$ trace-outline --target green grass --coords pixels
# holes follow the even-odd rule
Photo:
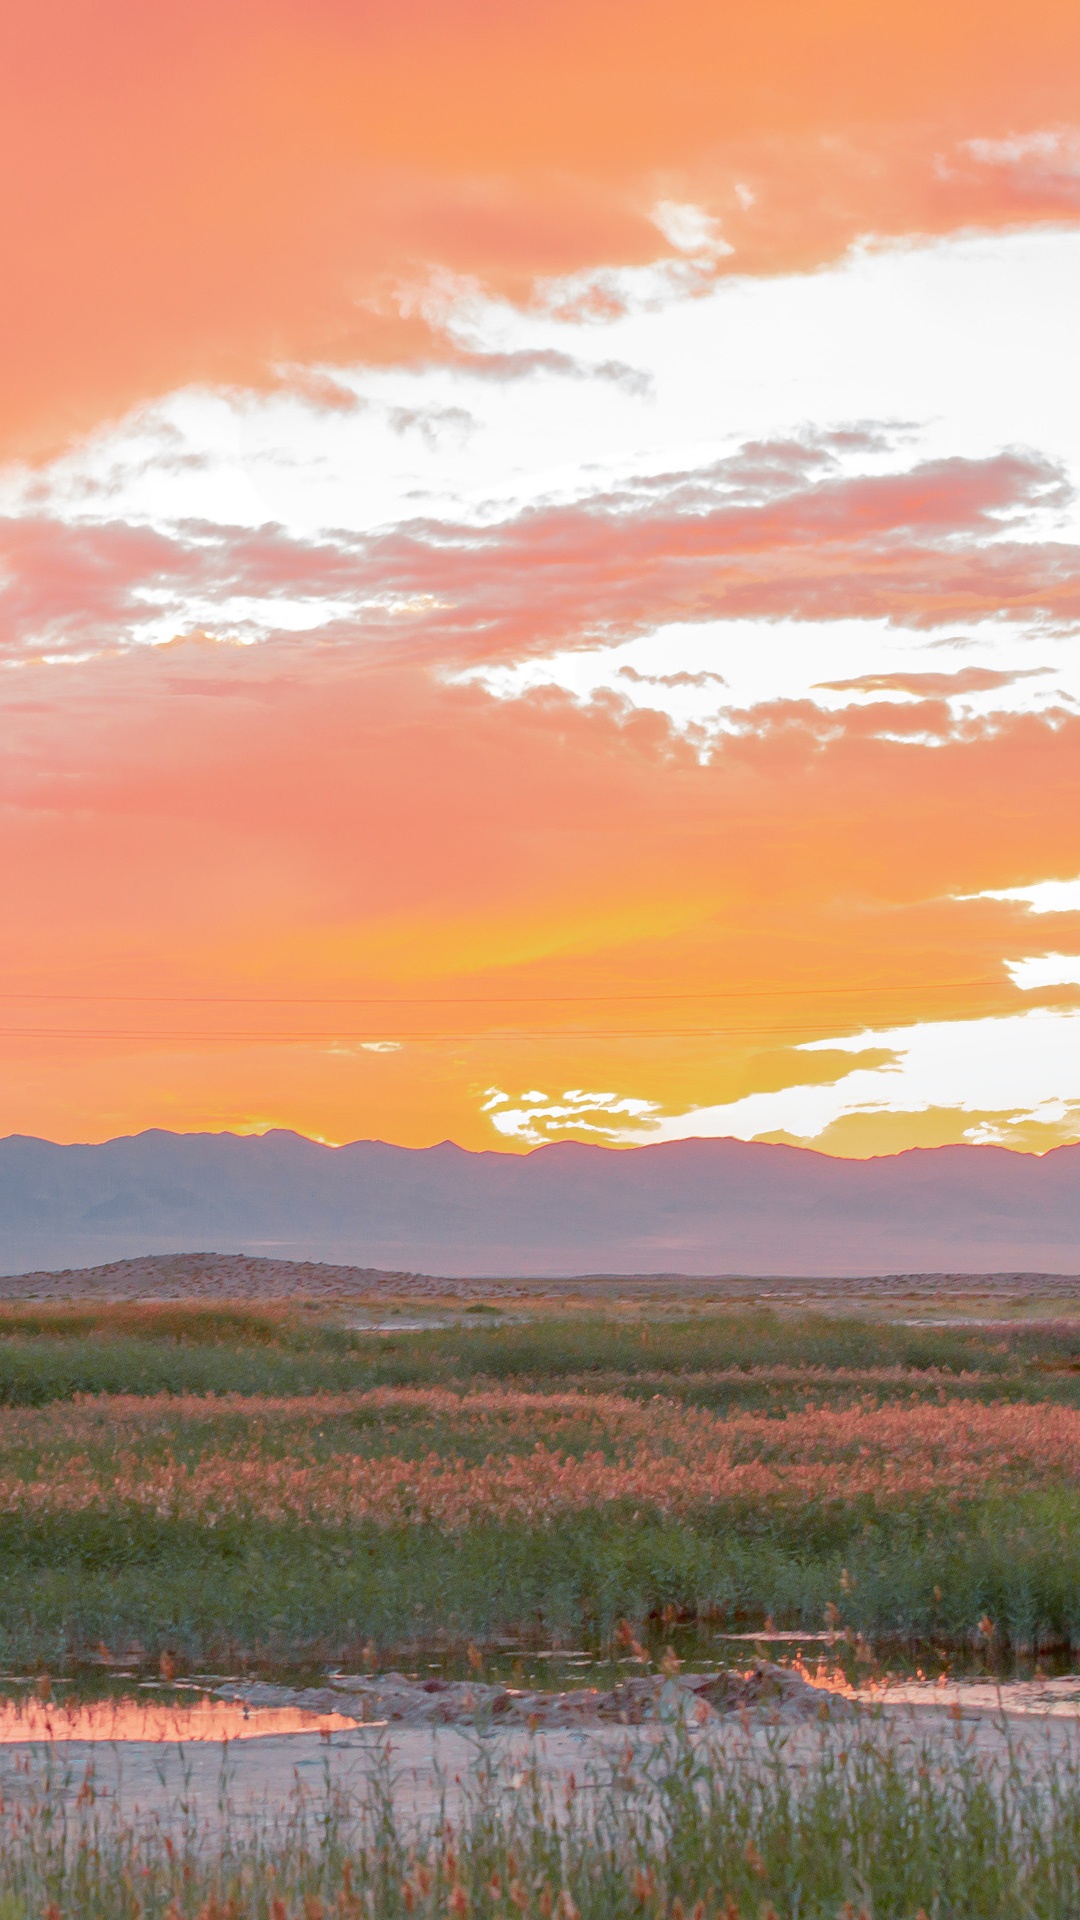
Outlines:
[[[543,1525],[483,1523],[448,1536],[430,1525],[340,1528],[232,1517],[214,1526],[135,1511],[0,1513],[0,1662],[55,1664],[100,1645],[176,1651],[188,1658],[349,1659],[371,1639],[387,1651],[418,1636],[575,1635],[602,1642],[619,1620],[699,1619],[730,1630],[758,1627],[769,1614],[779,1626],[816,1630],[833,1607],[847,1626],[872,1638],[904,1633],[962,1646],[989,1615],[1000,1647],[1029,1645],[1037,1635],[1080,1643],[1080,1488],[1058,1485],[1008,1496],[994,1487],[960,1504],[929,1497],[889,1512],[859,1502],[711,1509],[678,1519],[618,1507],[561,1515]],[[265,1459],[453,1455],[473,1460],[530,1449],[545,1429],[542,1394],[562,1388],[690,1400],[719,1410],[762,1409],[776,1416],[813,1404],[932,1398],[1080,1401],[1079,1333],[1057,1329],[915,1329],[755,1312],[642,1321],[549,1315],[507,1326],[482,1315],[439,1332],[370,1334],[300,1310],[141,1307],[7,1310],[0,1317],[0,1401],[9,1405],[0,1467],[29,1478],[81,1456],[108,1474],[120,1449],[149,1464],[255,1444]],[[521,1386],[538,1394],[537,1421],[504,1436],[497,1423],[366,1408],[266,1420],[255,1406],[221,1405],[215,1394],[306,1396],[329,1389],[443,1384],[468,1397],[482,1385]],[[132,1428],[110,1416],[110,1394],[210,1396]],[[565,1452],[607,1449],[606,1434],[578,1417],[555,1440]],[[102,1395],[93,1419],[67,1434],[60,1405],[79,1394]],[[825,1370],[796,1380],[770,1380],[754,1370],[804,1366]],[[904,1369],[888,1380],[830,1378],[839,1370]],[[13,1410],[57,1406],[56,1420]]]
[[[432,1822],[425,1832],[405,1832],[395,1818],[388,1772],[363,1809],[339,1794],[301,1801],[254,1832],[230,1826],[209,1835],[179,1814],[167,1847],[160,1830],[135,1832],[94,1803],[73,1810],[54,1786],[29,1797],[0,1854],[0,1917],[9,1920],[281,1920],[398,1920],[453,1915],[481,1920],[644,1920],[859,1920],[1073,1920],[1080,1907],[1080,1783],[1071,1768],[1037,1781],[1017,1763],[991,1775],[957,1751],[907,1764],[871,1736],[811,1757],[801,1776],[778,1758],[713,1765],[685,1744],[669,1746],[653,1757],[642,1789],[640,1771],[599,1794],[578,1791],[554,1809],[536,1776],[517,1793],[497,1795],[498,1777],[478,1755],[472,1804],[455,1826]]]
[[[769,1613],[780,1626],[817,1630],[831,1604],[843,1624],[873,1639],[898,1634],[962,1645],[988,1614],[1001,1647],[1030,1644],[1037,1632],[1080,1641],[1080,1495],[1034,1500],[1022,1519],[992,1500],[950,1518],[941,1512],[876,1516],[809,1512],[747,1520],[716,1511],[691,1523],[595,1512],[566,1516],[548,1527],[478,1526],[449,1537],[432,1527],[324,1529],[230,1520],[212,1528],[145,1515],[0,1517],[0,1661],[21,1671],[38,1661],[53,1669],[99,1645],[178,1653],[189,1663],[252,1657],[266,1662],[353,1661],[370,1640],[389,1658],[396,1647],[442,1634],[483,1640],[514,1628],[539,1641],[573,1634],[603,1645],[620,1621],[705,1620],[715,1629],[755,1629]]]
[[[1080,1404],[1080,1329],[910,1328],[814,1315],[787,1317],[759,1310],[650,1320],[537,1314],[524,1323],[494,1324],[485,1316],[444,1329],[378,1333],[350,1328],[309,1313],[238,1308],[135,1305],[91,1308],[32,1307],[0,1310],[0,1405],[36,1406],[86,1393],[301,1393],[387,1385],[474,1385],[483,1381],[551,1388],[561,1383],[640,1395],[662,1392],[707,1406],[786,1407],[805,1403],[808,1385],[771,1385],[752,1376],[759,1368],[906,1369],[914,1376],[902,1390],[918,1394],[958,1391],[989,1399],[1050,1399]],[[816,1398],[845,1398],[857,1390],[895,1397],[896,1384],[851,1386],[822,1379],[811,1386]],[[709,1378],[734,1369],[748,1375],[743,1380]],[[932,1382],[916,1377],[930,1370],[939,1376]]]

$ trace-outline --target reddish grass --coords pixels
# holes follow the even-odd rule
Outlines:
[[[1080,1410],[1052,1405],[984,1405],[972,1400],[808,1410],[777,1418],[745,1413],[724,1416],[659,1398],[644,1403],[614,1395],[486,1390],[462,1396],[444,1389],[388,1389],[289,1399],[232,1396],[86,1399],[60,1408],[0,1411],[0,1512],[34,1514],[140,1509],[168,1519],[197,1519],[207,1525],[231,1515],[298,1524],[398,1526],[429,1521],[455,1531],[485,1520],[543,1523],[565,1513],[612,1504],[680,1516],[717,1505],[873,1500],[887,1506],[931,1495],[971,1498],[992,1490],[1080,1482]],[[364,1426],[349,1428],[349,1416],[375,1422],[380,1435],[431,1433],[432,1446],[422,1458],[363,1454]],[[192,1422],[202,1433],[195,1457],[177,1458],[173,1443],[191,1455]],[[278,1455],[287,1428],[287,1458]]]

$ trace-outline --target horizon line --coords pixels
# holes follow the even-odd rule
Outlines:
[[[988,1142],[954,1141],[931,1146],[913,1145],[885,1153],[856,1155],[836,1153],[800,1141],[757,1138],[746,1139],[737,1135],[688,1134],[675,1140],[621,1142],[567,1139],[536,1142],[518,1149],[507,1147],[466,1147],[448,1137],[419,1147],[371,1136],[335,1141],[280,1125],[240,1130],[233,1127],[178,1129],[151,1125],[134,1132],[109,1136],[100,1140],[57,1141],[46,1136],[14,1132],[0,1137],[0,1148],[17,1141],[67,1150],[102,1148],[159,1135],[176,1140],[188,1139],[258,1141],[280,1135],[336,1154],[358,1147],[384,1147],[396,1152],[422,1154],[448,1148],[470,1157],[496,1157],[521,1161],[552,1149],[582,1148],[620,1154],[706,1145],[760,1148],[810,1155],[831,1161],[857,1164],[944,1153],[1005,1153],[1013,1157],[1040,1159],[1080,1146],[1080,1141],[1057,1142],[1042,1150]]]

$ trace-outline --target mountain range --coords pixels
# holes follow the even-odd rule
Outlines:
[[[0,1273],[79,1267],[156,1252],[247,1252],[435,1274],[485,1277],[625,1273],[864,1276],[885,1273],[1023,1271],[1074,1272],[1080,1269],[1080,1144],[1037,1156],[990,1146],[947,1146],[864,1160],[844,1159],[785,1145],[710,1138],[622,1149],[559,1142],[523,1154],[467,1151],[449,1142],[417,1150],[366,1140],[332,1148],[285,1130],[250,1136],[152,1131],[99,1144],[63,1145],[15,1134],[0,1141]]]

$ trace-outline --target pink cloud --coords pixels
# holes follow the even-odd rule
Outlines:
[[[1007,452],[985,459],[941,459],[886,474],[849,476],[823,443],[797,441],[750,446],[706,469],[646,476],[578,503],[532,507],[493,525],[419,519],[371,536],[340,532],[304,541],[273,525],[249,529],[188,522],[162,532],[109,521],[69,524],[44,517],[9,518],[1,527],[0,644],[8,656],[122,646],[150,620],[175,620],[177,632],[212,617],[227,630],[230,597],[262,603],[253,629],[275,630],[275,603],[289,598],[337,604],[324,623],[323,636],[450,665],[514,660],[564,647],[625,639],[666,622],[736,617],[881,617],[923,627],[1016,611],[1028,619],[1068,620],[1080,612],[1080,548],[1030,531],[1032,513],[1067,496],[1060,470],[1038,455]]]

